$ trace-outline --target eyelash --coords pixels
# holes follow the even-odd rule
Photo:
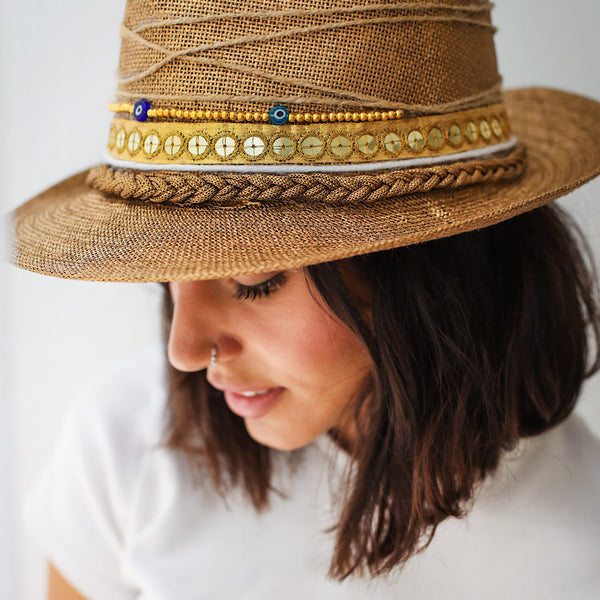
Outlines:
[[[256,285],[248,286],[238,283],[236,283],[237,287],[236,298],[240,300],[253,300],[267,296],[283,286],[286,281],[285,272],[281,272],[269,279]]]

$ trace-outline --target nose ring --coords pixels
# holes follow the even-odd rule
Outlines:
[[[217,364],[217,345],[213,346],[211,350],[210,363],[211,366],[216,366]]]

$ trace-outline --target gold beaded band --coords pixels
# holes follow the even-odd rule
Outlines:
[[[253,122],[266,123],[270,122],[269,112],[247,112],[204,110],[184,110],[172,108],[149,108],[146,113],[148,118],[169,118],[195,121],[200,120],[226,122]],[[303,113],[290,113],[288,117],[288,123],[348,122],[359,122],[400,119],[403,115],[403,110],[397,110],[369,112]],[[134,114],[134,104],[128,103],[111,103],[107,106],[111,112]]]
[[[203,123],[138,121],[115,117],[111,125],[108,147],[109,157],[130,163],[138,163],[168,169],[170,165],[221,165],[225,164],[246,165],[258,164],[269,165],[291,164],[302,165],[347,165],[421,158],[446,157],[472,150],[483,149],[509,141],[511,137],[510,125],[503,105],[499,104],[455,113],[389,121],[337,123],[316,123],[275,125],[271,123],[235,123],[207,122]]]

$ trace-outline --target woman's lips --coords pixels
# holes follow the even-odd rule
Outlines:
[[[249,397],[240,394],[227,389],[223,391],[226,403],[232,412],[241,417],[255,419],[260,418],[267,414],[278,400],[285,388],[281,387],[268,389],[265,393]]]

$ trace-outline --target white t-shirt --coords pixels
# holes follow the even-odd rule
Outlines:
[[[224,503],[208,484],[195,485],[181,456],[160,446],[165,424],[165,389],[162,350],[154,349],[119,368],[89,392],[70,412],[49,465],[29,495],[24,509],[27,522],[49,560],[88,600],[164,600],[377,599],[444,600],[593,599],[600,597],[600,443],[576,415],[546,434],[525,441],[506,459],[494,478],[486,481],[471,512],[464,520],[450,519],[441,524],[429,548],[392,577],[371,581],[352,579],[339,583],[326,578],[335,535],[327,530],[336,523],[337,509],[333,498],[337,483],[348,465],[347,457],[325,434],[306,448],[292,473],[285,466],[284,452],[278,455],[275,484],[286,496],[273,495],[271,509],[260,515],[237,493]]]

